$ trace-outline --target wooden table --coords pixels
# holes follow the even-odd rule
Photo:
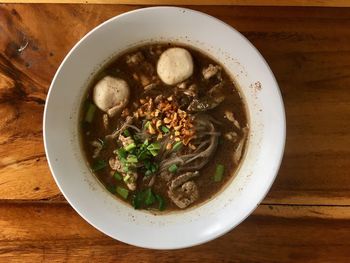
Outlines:
[[[29,262],[59,262],[63,261],[106,262],[252,262],[349,262],[350,250],[350,8],[339,8],[204,6],[192,7],[219,18],[233,26],[245,35],[260,51],[268,61],[280,85],[286,107],[287,123],[287,140],[284,158],[280,171],[271,191],[256,211],[240,225],[228,234],[204,245],[178,251],[156,251],[133,247],[114,240],[97,231],[83,220],[66,202],[55,184],[48,168],[44,152],[42,133],[42,118],[46,95],[51,80],[58,66],[71,47],[88,31],[106,19],[141,6],[125,5],[111,5],[1,4],[0,9],[0,248],[0,261]]]

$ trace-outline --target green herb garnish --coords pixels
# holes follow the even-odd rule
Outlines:
[[[222,180],[224,172],[224,165],[220,164],[219,163],[216,167],[215,174],[213,178],[214,182],[220,182]]]
[[[131,136],[130,135],[130,133],[128,129],[126,129],[125,131],[124,129],[123,135],[125,135],[127,137]]]
[[[132,200],[132,204],[135,209],[146,208],[153,205],[153,204],[157,202],[158,204],[158,209],[162,212],[165,208],[165,202],[163,198],[159,195],[154,193],[153,192],[151,188],[144,189],[146,190],[136,192]]]
[[[158,209],[161,211],[165,210],[165,202],[163,198],[159,195],[155,194],[155,197],[158,203]]]
[[[144,124],[144,128],[147,129],[151,123],[152,122],[148,121]]]
[[[138,163],[138,160],[136,156],[134,155],[129,154],[126,160],[128,163]]]
[[[149,206],[153,204],[155,201],[155,197],[151,189],[152,188],[147,188],[149,189],[145,190],[144,195],[144,201],[145,205]]]
[[[184,144],[180,141],[178,142],[176,142],[172,148],[173,151],[177,151],[181,149],[183,145]]]
[[[178,169],[178,166],[175,164],[171,164],[173,165],[169,166],[168,171],[172,173],[176,173]]]
[[[122,187],[118,186],[117,185],[116,191],[122,198],[127,199],[128,197],[129,191],[126,189]]]
[[[106,166],[107,168],[107,163],[103,160],[96,160],[96,162],[94,163],[92,167],[92,171],[94,172],[104,169]]]
[[[153,174],[151,170],[146,170],[145,174],[143,175],[147,176],[151,176]]]
[[[150,150],[158,150],[162,147],[161,146],[159,142],[153,142],[155,143],[150,143],[152,144],[148,145],[147,149]]]
[[[134,143],[130,143],[130,144],[124,147],[125,151],[128,151],[129,152],[136,148],[136,144]]]
[[[113,194],[117,193],[116,192],[116,190],[114,186],[109,184],[107,185],[106,186],[107,190]]]
[[[91,123],[93,121],[96,110],[96,106],[92,103],[89,102],[87,108],[86,114],[85,117],[85,121],[89,123]]]
[[[121,181],[122,179],[122,175],[118,172],[116,171],[113,176],[116,180]]]
[[[161,126],[161,130],[165,133],[168,133],[170,131],[169,128],[168,128],[165,126]]]
[[[141,192],[135,192],[137,193],[133,196],[132,203],[133,207],[136,209],[140,209],[142,204],[143,197],[143,193]]]
[[[124,148],[120,148],[117,150],[117,154],[120,160],[121,159],[126,159],[127,155],[127,153],[125,149]]]

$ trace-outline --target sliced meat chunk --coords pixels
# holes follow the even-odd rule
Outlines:
[[[225,118],[234,124],[234,126],[238,129],[240,129],[241,128],[239,123],[235,118],[233,113],[229,111],[225,111]]]
[[[107,76],[103,78],[95,85],[93,93],[93,100],[97,107],[101,110],[105,112],[111,117],[112,117],[118,114],[124,109],[127,104],[129,100],[130,92],[128,84],[123,79]]]
[[[169,173],[171,172],[166,171],[162,171],[159,176],[161,179],[162,180],[168,182],[172,179],[173,174]]]
[[[194,181],[189,180],[199,175],[198,171],[195,172],[188,172],[177,177],[171,182],[168,190],[168,194],[169,198],[174,202],[175,206],[176,204],[179,208],[183,209],[185,208],[194,202],[199,198],[199,193],[198,188]]]
[[[216,107],[222,102],[224,101],[225,97],[219,97],[203,96],[205,97],[198,98],[194,98],[188,107],[187,110],[191,112],[203,112],[212,109]]]
[[[112,170],[117,171],[121,173],[123,172],[123,167],[121,162],[118,157],[111,157],[109,160],[109,164]]]
[[[121,162],[118,157],[113,157],[109,159],[109,164],[112,170],[114,171],[118,171],[123,177],[123,179],[128,188],[132,191],[136,190],[136,184],[138,176],[138,174],[134,171],[126,173],[125,172],[123,169],[123,166]]]
[[[180,187],[176,189],[170,190],[168,192],[169,197],[174,203],[176,205],[180,208],[183,209],[185,208],[196,201],[199,197],[199,193],[197,185],[192,181],[187,181]]]
[[[203,69],[202,72],[204,79],[208,80],[209,79],[216,75],[218,76],[218,79],[221,79],[221,67],[217,65],[208,64],[210,65],[208,67]]]
[[[96,140],[95,140],[90,143],[94,148],[93,156],[91,157],[96,158],[97,158],[100,153],[101,149],[102,151],[103,146],[101,142]]]
[[[183,48],[176,47],[174,48],[170,48],[163,52],[160,57],[157,64],[157,71],[158,75],[163,82],[168,85],[174,85],[179,83],[185,80],[190,77],[193,73],[193,62],[191,54],[187,50]]]
[[[197,97],[198,93],[198,86],[195,84],[193,84],[189,86],[187,90],[186,88],[183,93],[187,95],[188,96],[193,97]]]
[[[109,118],[107,114],[104,114],[103,117],[103,125],[105,129],[108,129],[109,123]]]
[[[170,189],[176,189],[174,188],[178,187],[185,182],[199,175],[199,172],[197,171],[193,172],[188,172],[178,176],[172,181],[170,185]]]
[[[126,137],[121,134],[120,134],[118,138],[118,140],[122,143],[123,147],[125,147],[129,145],[130,144],[134,143],[134,140],[130,137]]]
[[[130,55],[128,55],[126,59],[126,63],[130,66],[134,66],[140,64],[144,59],[144,57],[142,53],[141,52],[137,52],[137,53]]]
[[[227,140],[235,142],[237,139],[238,134],[235,132],[228,132],[224,134],[224,136]]]
[[[131,172],[127,174],[121,174],[123,175],[123,179],[129,189],[129,190],[134,191],[136,190],[137,185],[136,183],[138,178],[138,174],[135,172]]]
[[[235,164],[238,164],[241,158],[243,153],[243,149],[247,139],[249,131],[248,127],[246,127],[242,129],[243,133],[243,136],[239,142],[237,147],[236,147],[235,151],[233,155],[233,160]]]

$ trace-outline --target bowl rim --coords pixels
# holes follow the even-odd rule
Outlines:
[[[264,58],[258,50],[246,37],[233,27],[219,19],[203,12],[187,8],[172,6],[156,6],[152,7],[141,8],[123,13],[108,19],[92,29],[81,38],[69,51],[60,64],[51,82],[47,95],[43,117],[43,138],[47,162],[52,176],[61,192],[70,205],[82,218],[95,228],[107,235],[122,242],[135,246],[152,249],[178,249],[190,247],[205,243],[215,239],[227,233],[245,220],[253,212],[266,196],[276,178],[283,159],[286,140],[286,120],[285,109],[281,92],[276,79],[270,67]],[[48,153],[47,128],[47,117],[48,103],[57,78],[65,64],[65,63],[77,47],[87,38],[102,27],[111,22],[122,17],[141,12],[152,10],[182,10],[204,16],[209,19],[219,23],[222,26],[227,28],[240,36],[247,46],[248,45],[255,51],[259,58],[265,65],[276,89],[276,93],[281,106],[281,123],[279,124],[281,131],[281,144],[278,145],[278,159],[275,160],[276,164],[275,168],[269,177],[269,184],[264,190],[259,201],[257,202],[257,206],[251,210],[238,220],[230,225],[230,227],[222,228],[219,232],[206,239],[194,241],[190,244],[157,247],[137,244],[118,239],[100,227],[99,227],[86,215],[79,210],[75,203],[72,202],[70,197],[65,192],[55,174],[49,152]]]

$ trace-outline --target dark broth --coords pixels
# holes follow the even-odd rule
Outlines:
[[[159,81],[156,70],[157,62],[161,53],[170,47],[183,47],[191,53],[194,64],[194,71],[192,76],[185,82],[195,84],[199,87],[198,96],[205,96],[211,88],[219,83],[223,83],[220,92],[226,97],[217,107],[206,112],[213,119],[221,123],[219,124],[214,123],[217,132],[220,132],[219,142],[216,150],[206,165],[199,170],[200,175],[192,179],[198,187],[199,198],[188,207],[197,205],[211,198],[222,189],[225,185],[234,175],[242,158],[238,162],[233,161],[233,156],[241,140],[246,140],[247,136],[244,135],[243,128],[247,127],[247,116],[244,104],[238,90],[235,86],[233,81],[221,65],[221,80],[214,77],[207,80],[203,78],[202,69],[208,67],[209,63],[216,66],[221,64],[206,55],[191,47],[165,43],[155,43],[146,45],[129,50],[111,61],[108,65],[99,72],[89,86],[86,96],[86,101],[92,102],[93,90],[97,82],[106,75],[117,77],[123,79],[128,83],[131,93],[127,108],[131,110],[138,108],[131,105],[139,102],[144,96],[144,88],[138,76],[145,76],[152,81]],[[97,160],[103,161],[108,165],[97,171],[93,172],[106,188],[123,201],[132,204],[137,191],[141,191],[148,188],[148,180],[144,181],[142,173],[138,175],[136,191],[130,191],[126,200],[114,191],[118,186],[127,189],[123,180],[116,180],[113,175],[115,173],[108,164],[108,160],[116,155],[113,151],[121,146],[114,140],[107,140],[97,159],[93,158],[95,147],[91,145],[92,141],[99,139],[104,140],[106,135],[111,134],[123,124],[123,117],[117,116],[110,118],[108,129],[103,124],[103,111],[97,109],[90,124],[83,121],[86,114],[86,107],[82,106],[81,115],[81,136],[82,148],[88,164],[92,169],[96,164]],[[165,202],[165,212],[179,209],[168,196],[168,192],[170,181],[163,180],[157,175],[151,192],[160,196]],[[141,51],[145,62],[135,66],[131,66],[126,63],[127,57]],[[213,180],[218,164],[224,165],[224,175],[218,183]],[[172,95],[173,91],[167,85],[160,83],[164,97]],[[232,112],[239,127],[235,125],[224,116],[227,111]],[[153,204],[142,208],[153,209],[160,208],[157,199]],[[230,132],[236,134],[234,139],[229,139],[224,135]],[[172,179],[179,175],[174,173]],[[241,155],[244,156],[244,148]]]

